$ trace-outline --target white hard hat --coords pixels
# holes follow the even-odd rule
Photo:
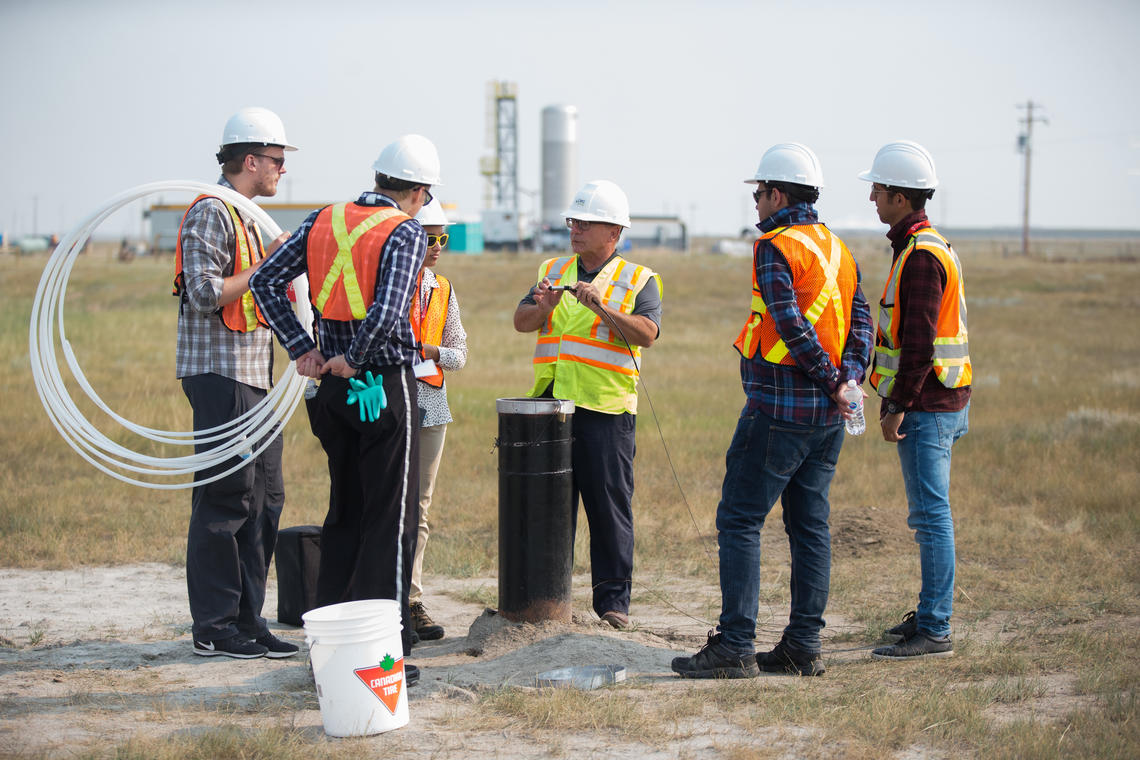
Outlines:
[[[224,128],[221,144],[222,148],[230,144],[257,143],[279,146],[291,151],[298,149],[288,143],[282,121],[274,112],[262,107],[244,107],[230,117]]]
[[[401,137],[396,141],[384,147],[373,166],[374,170],[389,177],[418,184],[433,185],[441,185],[439,156],[433,143],[425,137],[413,133]]]
[[[811,149],[801,143],[780,143],[769,148],[763,156],[753,178],[744,180],[745,183],[754,184],[771,181],[784,182],[818,188],[824,187],[821,165],[817,157]]]
[[[415,218],[423,226],[432,226],[434,225],[447,226],[449,223],[440,202],[437,198],[433,198],[431,202],[422,206]]]
[[[631,225],[628,198],[615,183],[605,180],[596,180],[587,183],[579,190],[572,200],[569,208],[564,213],[565,218],[614,224],[628,229]]]
[[[889,143],[880,148],[876,155],[871,168],[858,175],[860,179],[888,186],[918,189],[934,189],[938,184],[934,161],[930,153],[917,142],[902,140]]]

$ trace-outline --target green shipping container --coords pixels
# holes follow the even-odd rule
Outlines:
[[[481,221],[473,221],[471,222],[460,222],[449,224],[447,230],[449,235],[448,250],[455,253],[466,253],[470,254],[483,253],[484,247]]]

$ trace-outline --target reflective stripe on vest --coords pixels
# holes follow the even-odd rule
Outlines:
[[[848,331],[848,320],[857,280],[855,262],[844,243],[821,223],[773,229],[760,238],[754,246],[752,304],[752,313],[733,344],[744,357],[751,359],[759,353],[762,359],[771,363],[795,366],[795,361],[768,315],[768,309],[759,289],[756,272],[761,241],[769,241],[786,260],[791,271],[797,303],[805,319],[814,329],[817,339],[835,366],[839,366]]]
[[[234,206],[215,196],[201,194],[193,201],[184,213],[180,225],[175,254],[175,276],[172,291],[172,295],[181,296],[185,288],[182,264],[182,229],[189,211],[200,201],[209,198],[214,198],[223,204],[227,210],[233,226],[236,250],[231,252],[233,264],[233,276],[250,267],[265,254],[258,227],[254,227],[256,245],[251,244],[247,230]],[[254,300],[252,293],[247,289],[240,297],[218,309],[223,322],[227,328],[236,332],[250,332],[266,324]]]
[[[960,261],[949,242],[934,229],[927,227],[913,235],[908,246],[896,259],[885,284],[880,306],[873,365],[870,377],[871,384],[882,398],[890,398],[900,361],[899,332],[901,319],[897,301],[898,288],[904,265],[915,250],[923,250],[933,254],[943,267],[947,279],[941,302],[932,354],[932,364],[937,378],[947,388],[964,387],[972,383],[972,367],[969,357],[965,294]]]
[[[321,289],[312,291],[312,302],[323,318],[340,321],[363,320],[374,298],[375,284],[382,252],[388,237],[396,226],[410,217],[397,207],[372,207],[342,203],[327,207],[320,212],[309,233],[307,253],[310,282],[322,282]],[[357,245],[367,235],[367,245]]]
[[[429,294],[427,307],[421,318],[420,310],[422,282],[422,271],[417,284],[416,294],[412,300],[409,319],[414,333],[419,343],[439,346],[441,342],[449,304],[451,289],[449,280],[441,275],[435,275],[438,287],[432,288]],[[417,378],[434,387],[443,387],[444,375],[442,368],[436,362],[436,372],[432,375]],[[424,358],[422,347],[419,355]]]
[[[585,408],[608,413],[636,412],[636,383],[639,373],[640,347],[629,345],[597,315],[579,302],[570,292],[564,292],[559,304],[539,331],[533,359],[535,383],[528,396],[539,396],[554,382],[554,397],[568,399]],[[630,263],[618,256],[612,259],[596,276],[592,283],[608,309],[631,315],[639,292],[654,277],[661,287],[659,276],[647,267]],[[553,284],[573,284],[577,282],[577,256],[549,259],[539,269],[538,283],[546,276]]]

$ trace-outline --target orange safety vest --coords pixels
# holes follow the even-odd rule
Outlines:
[[[817,339],[835,366],[839,367],[848,332],[848,323],[857,282],[856,264],[846,245],[823,224],[812,224],[777,228],[763,235],[754,246],[753,274],[751,315],[733,344],[744,357],[751,359],[759,353],[764,360],[776,364],[795,366],[795,361],[778,333],[759,289],[756,272],[761,241],[769,241],[785,259],[791,271],[797,305],[807,321],[813,326]]]
[[[908,245],[895,260],[884,287],[876,333],[876,343],[870,382],[882,398],[889,398],[898,372],[901,350],[899,343],[900,316],[897,294],[903,268],[914,250],[922,250],[934,255],[944,269],[947,278],[941,301],[932,356],[932,364],[937,378],[947,388],[965,387],[972,383],[972,369],[968,348],[967,314],[961,264],[949,242],[931,226],[912,233]]]
[[[449,280],[441,275],[435,275],[439,286],[431,289],[426,310],[421,314],[421,303],[422,271],[417,281],[416,295],[412,299],[409,318],[415,336],[421,344],[440,345],[446,320],[451,288]],[[435,374],[418,378],[418,379],[436,388],[442,387],[444,379],[443,371],[437,363]],[[423,357],[422,347],[419,354]]]
[[[250,267],[258,260],[265,257],[259,229],[255,226],[255,246],[251,241],[246,228],[233,205],[216,198],[224,204],[229,213],[235,232],[236,249],[233,253],[233,276]],[[261,326],[268,326],[254,300],[252,293],[247,289],[241,297],[219,309],[223,323],[227,328],[236,332],[250,332]],[[190,209],[200,201],[215,197],[203,193],[197,197],[187,209],[181,220],[175,254],[175,276],[173,282],[172,295],[181,297],[185,290],[182,262],[182,229]]]
[[[323,208],[309,231],[307,242],[307,262],[311,302],[323,318],[339,321],[363,320],[373,301],[381,256],[388,237],[398,225],[411,218],[397,207],[364,206],[353,203],[341,203]]]

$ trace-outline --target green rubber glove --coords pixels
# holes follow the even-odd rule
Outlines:
[[[374,422],[380,417],[380,410],[387,408],[386,395],[382,384],[383,378],[376,379],[370,371],[366,371],[365,382],[353,377],[348,379],[350,387],[347,393],[347,405],[359,404],[360,421]]]

